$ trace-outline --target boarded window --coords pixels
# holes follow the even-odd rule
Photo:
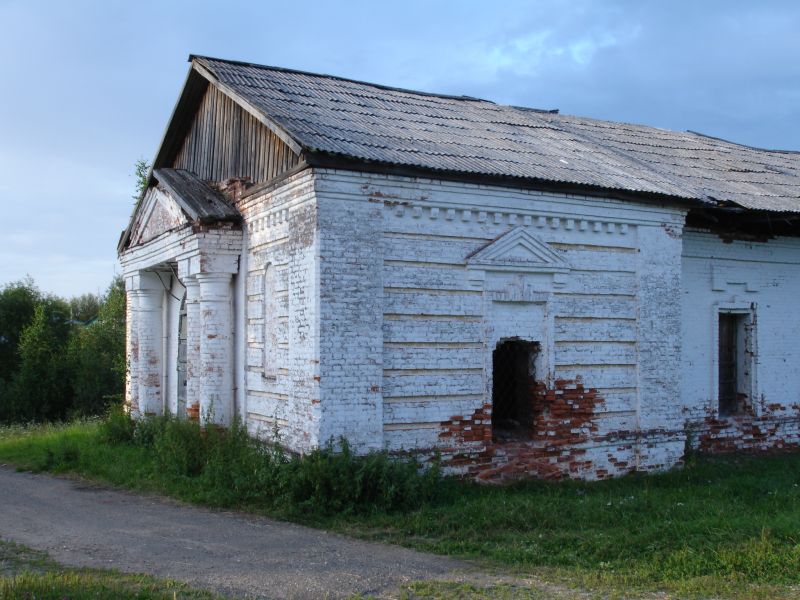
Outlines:
[[[263,358],[264,378],[275,379],[277,375],[277,342],[278,332],[277,307],[275,288],[275,269],[271,264],[267,264],[264,271],[263,296],[263,315],[264,325]]]
[[[536,343],[519,340],[506,340],[499,343],[493,353],[492,427],[494,440],[500,442],[518,439],[529,439],[533,434],[533,404],[535,380],[535,359],[540,346]]]
[[[749,354],[747,344],[749,338],[747,330],[747,314],[722,312],[719,314],[718,345],[718,392],[719,412],[720,416],[726,416],[738,414],[743,410],[748,396],[747,391],[749,370],[747,366]]]

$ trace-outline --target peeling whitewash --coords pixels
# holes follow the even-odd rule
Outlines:
[[[305,169],[268,190],[237,202],[244,233],[226,249],[239,260],[221,275],[196,264],[180,229],[149,239],[122,257],[129,283],[129,403],[140,413],[185,410],[197,399],[219,411],[221,424],[241,418],[253,434],[276,439],[300,453],[345,436],[358,451],[385,449],[428,457],[438,450],[453,473],[507,468],[510,473],[598,478],[631,471],[666,469],[680,462],[687,442],[709,449],[739,437],[758,447],[797,443],[800,402],[800,322],[793,315],[794,298],[800,297],[800,242],[793,239],[724,243],[715,234],[684,230],[685,211],[674,206],[346,171]],[[540,431],[530,440],[504,446],[483,432],[491,416],[494,349],[509,338],[536,343],[536,388],[531,397],[564,399],[574,416],[538,415],[553,431]],[[723,419],[718,413],[717,323],[720,310],[746,314],[752,321],[752,373],[748,373],[751,409]],[[185,290],[188,315],[202,311],[213,323],[190,317],[186,406],[181,405],[177,369],[179,325]],[[180,265],[164,288],[142,269],[157,259]],[[145,313],[160,310],[163,318],[141,327]],[[161,214],[172,214],[169,203],[159,196]],[[215,247],[234,235],[224,232]]]

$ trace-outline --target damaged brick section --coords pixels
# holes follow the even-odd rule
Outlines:
[[[706,417],[702,422],[692,427],[695,439],[694,448],[701,453],[715,454],[739,452],[753,453],[766,452],[777,452],[800,449],[800,422],[797,415],[780,416],[773,414],[758,416],[750,413],[721,419],[712,416]]]
[[[531,435],[528,439],[500,441],[492,437],[491,414],[492,404],[485,404],[468,417],[457,415],[441,424],[443,430],[438,437],[452,442],[451,446],[442,450],[443,466],[480,481],[498,483],[523,477],[534,477],[544,479],[556,479],[568,477],[583,477],[590,473],[599,478],[607,476],[607,470],[593,470],[594,464],[586,458],[587,444],[598,431],[593,417],[603,402],[596,389],[586,389],[581,381],[557,380],[551,389],[541,382],[537,382],[530,391],[533,405],[533,419]]]

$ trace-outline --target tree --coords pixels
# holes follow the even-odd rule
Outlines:
[[[87,293],[70,298],[69,303],[71,318],[75,321],[86,323],[98,316],[102,301],[102,297],[96,294]]]
[[[28,326],[23,330],[19,340],[19,368],[5,392],[0,407],[0,419],[17,421],[62,419],[67,413],[73,401],[64,350],[68,341],[70,330],[67,304],[55,298],[47,298],[36,305],[33,318]]]
[[[134,176],[136,180],[135,193],[133,197],[137,203],[148,186],[149,182],[150,165],[147,160],[141,158],[136,161],[134,169]]]
[[[125,354],[125,317],[126,301],[124,283],[121,277],[117,277],[111,284],[102,300],[96,320],[86,326],[75,328],[69,345],[70,372],[74,394],[73,411],[83,414],[97,414],[103,412],[112,400],[120,399],[123,393],[126,367]]]
[[[36,305],[42,300],[42,295],[35,285],[32,279],[28,278],[7,284],[0,289],[0,380],[5,384],[9,383],[18,369],[20,360],[18,352],[18,347],[23,329],[33,320]]]

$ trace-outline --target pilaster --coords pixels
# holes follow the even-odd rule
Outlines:
[[[200,342],[200,369],[198,385],[200,402],[200,418],[202,423],[226,426],[230,424],[233,416],[233,359],[232,336],[232,300],[231,273],[200,273],[195,276],[199,284]]]
[[[201,354],[200,335],[201,331],[200,294],[200,285],[195,276],[188,276],[184,278],[183,283],[186,288],[187,349],[186,374],[187,378],[186,393],[186,411],[189,418],[198,419],[200,414],[201,380],[200,376],[201,370],[200,358]]]

